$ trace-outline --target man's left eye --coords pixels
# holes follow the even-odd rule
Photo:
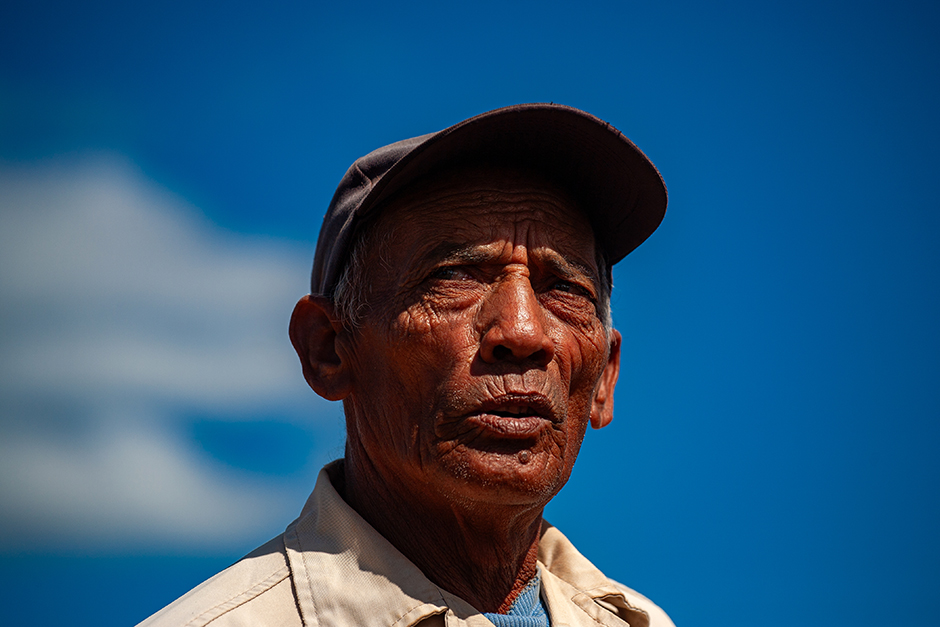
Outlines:
[[[569,281],[561,280],[557,280],[552,284],[551,289],[553,290],[571,293],[583,292],[583,289],[573,283]]]
[[[587,288],[579,283],[562,279],[558,279],[551,283],[549,291],[559,292],[587,299],[593,301],[594,299],[593,293]]]

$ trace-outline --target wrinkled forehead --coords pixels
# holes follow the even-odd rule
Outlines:
[[[578,251],[592,260],[597,256],[594,232],[587,217],[570,194],[540,173],[514,168],[468,167],[437,174],[416,182],[383,204],[376,219],[366,229],[382,232],[399,232],[403,229],[419,229],[430,238],[453,242],[483,243],[487,240],[504,243],[507,239],[534,247],[552,245]]]

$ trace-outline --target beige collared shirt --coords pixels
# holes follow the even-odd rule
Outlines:
[[[276,627],[326,627],[343,626],[382,627],[493,627],[487,619],[465,601],[438,587],[361,517],[337,494],[324,468],[299,518],[277,537],[141,623],[139,627]],[[675,627],[666,614],[646,597],[608,579],[575,549],[568,540],[551,525],[544,523],[539,555],[543,599],[553,627],[598,626]]]

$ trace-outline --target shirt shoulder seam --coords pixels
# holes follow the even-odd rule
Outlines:
[[[185,624],[185,627],[203,627],[229,612],[257,597],[290,576],[290,568],[284,565],[268,577],[250,588],[222,602],[203,612]]]

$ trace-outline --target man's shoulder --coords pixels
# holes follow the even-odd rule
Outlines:
[[[607,580],[620,592],[628,607],[634,608],[643,611],[649,618],[649,623],[651,627],[674,627],[674,624],[667,614],[654,602],[639,592],[612,579]]]
[[[598,622],[604,624],[602,617],[608,611],[631,625],[649,627],[674,627],[673,622],[661,608],[642,594],[608,577],[579,552],[569,540],[556,528],[545,521],[539,548],[539,559],[551,576],[562,582],[559,591]]]
[[[206,581],[141,623],[138,627],[223,627],[236,624],[300,626],[302,624],[296,605],[282,536],[278,536],[249,554],[225,570]]]

